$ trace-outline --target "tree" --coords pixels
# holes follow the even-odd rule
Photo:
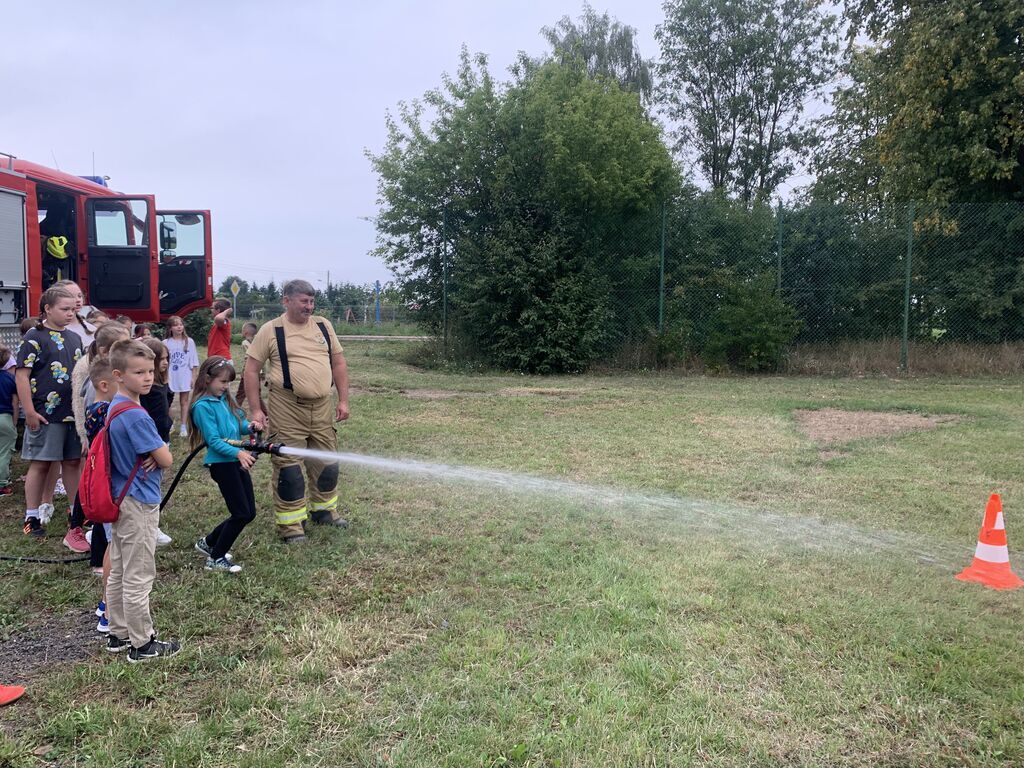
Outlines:
[[[665,0],[665,21],[655,32],[662,49],[659,98],[668,117],[678,123],[676,148],[691,160],[713,188],[735,194],[745,201],[765,200],[791,175],[810,138],[808,129],[799,121],[808,100],[818,95],[836,71],[836,19],[806,0]]]
[[[393,268],[406,300],[420,305],[420,318],[429,331],[442,332],[444,319],[444,278],[457,232],[479,231],[487,227],[491,206],[491,177],[498,154],[494,130],[499,97],[482,53],[472,57],[463,47],[456,76],[442,76],[442,87],[428,91],[421,101],[399,105],[397,116],[387,115],[388,139],[382,154],[367,154],[378,177],[377,254]],[[428,107],[434,118],[424,126],[424,116]]]
[[[588,3],[584,3],[582,14],[577,24],[566,15],[552,27],[543,27],[542,34],[552,48],[552,57],[565,65],[576,59],[582,61],[589,76],[594,78],[607,77],[617,81],[623,90],[638,94],[643,104],[649,103],[653,93],[652,62],[643,58],[636,44],[636,29],[611,18],[608,13],[598,14]]]
[[[1024,43],[1024,5],[1017,0],[944,0],[855,0],[849,4],[850,35],[867,34],[874,38],[877,47],[864,53],[871,61],[862,80],[855,75],[850,96],[865,92],[881,126],[877,136],[877,158],[882,170],[879,188],[901,200],[917,199],[936,204],[1024,199]]]
[[[457,353],[476,356],[491,364],[525,371],[550,372],[579,370],[607,350],[614,335],[616,308],[612,290],[621,273],[622,250],[614,245],[637,217],[650,217],[675,184],[675,171],[657,128],[646,116],[635,93],[624,92],[614,80],[590,78],[579,59],[564,65],[555,61],[519,70],[516,80],[504,89],[494,87],[481,56],[473,62],[465,51],[459,73],[425,98],[435,118],[425,127],[421,108],[402,108],[400,121],[389,120],[389,140],[383,153],[370,157],[379,175],[378,253],[393,267],[407,298],[417,301],[426,323],[436,331],[448,330]]]
[[[886,124],[886,110],[880,102],[875,84],[880,76],[878,60],[873,49],[855,49],[850,52],[845,68],[849,83],[834,94],[832,111],[818,122],[818,139],[812,154],[811,168],[815,177],[810,192],[813,199],[820,202],[849,204],[849,211],[860,217],[879,215],[885,210],[887,198],[881,184],[883,172],[878,138]]]
[[[231,286],[234,281],[238,282],[240,288],[239,293],[240,296],[249,292],[249,283],[238,276],[233,275],[229,275],[222,282],[217,292],[218,295],[225,296],[231,296]]]

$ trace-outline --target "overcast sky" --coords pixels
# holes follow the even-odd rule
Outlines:
[[[184,0],[122,4],[62,0],[40,3],[6,1],[0,19],[0,151],[79,175],[95,173],[111,176],[110,186],[125,193],[153,193],[163,208],[208,208],[212,211],[216,279],[234,273],[261,283],[294,277],[360,283],[392,277],[384,264],[368,255],[374,244],[372,217],[376,212],[376,181],[363,152],[384,147],[386,111],[440,84],[441,73],[456,70],[461,44],[490,56],[491,72],[503,80],[519,49],[535,56],[547,49],[539,30],[566,15],[579,17],[583,0],[495,0],[491,2],[382,0],[350,3],[304,0],[287,2]],[[592,5],[637,28],[642,55],[657,57],[654,28],[662,19],[660,0],[610,0]]]

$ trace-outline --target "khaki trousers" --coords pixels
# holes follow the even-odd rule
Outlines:
[[[338,463],[290,456],[272,456],[273,475],[272,479],[277,532],[283,538],[289,538],[303,534],[303,523],[311,513],[327,513],[333,521],[338,519]],[[268,414],[274,441],[292,447],[332,452],[337,451],[334,398],[330,396],[317,399],[298,398],[290,391],[272,387],[268,399]],[[305,467],[306,483],[303,477],[303,463]]]
[[[126,495],[121,505],[118,519],[112,526],[112,534],[109,546],[111,567],[105,595],[110,633],[120,639],[129,639],[133,647],[141,647],[149,642],[154,633],[149,600],[156,573],[155,553],[159,514],[159,505],[146,504]]]

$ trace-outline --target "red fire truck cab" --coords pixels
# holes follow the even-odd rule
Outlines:
[[[123,314],[138,322],[157,321],[209,306],[213,297],[213,270],[209,210],[158,210],[153,195],[118,193],[108,188],[104,178],[75,176],[0,153],[0,337],[9,344],[17,342],[17,327],[23,317],[37,315],[39,297],[49,285],[61,279],[74,279],[84,292],[85,302],[113,316]],[[64,248],[46,248],[51,237]]]

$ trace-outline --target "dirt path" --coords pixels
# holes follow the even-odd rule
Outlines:
[[[25,685],[40,673],[55,665],[76,662],[92,657],[100,648],[101,635],[95,631],[96,618],[92,610],[88,609],[48,616],[43,612],[39,612],[40,621],[0,642],[0,683]]]

